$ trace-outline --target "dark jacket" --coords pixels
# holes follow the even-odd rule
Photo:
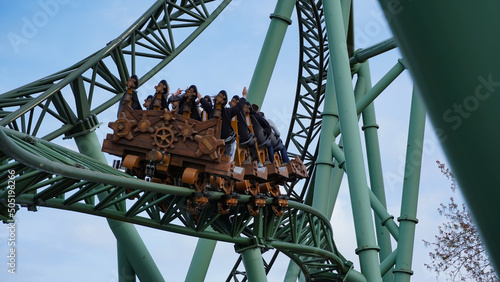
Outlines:
[[[134,110],[142,110],[142,107],[140,103],[139,104],[138,96],[136,91],[133,91],[132,94],[132,99],[131,108]],[[122,97],[119,103],[118,112],[117,116],[118,115],[122,109],[123,104],[123,100],[126,94],[126,92]]]
[[[240,98],[239,103],[232,108],[223,107],[221,111],[222,128],[221,129],[221,139],[226,139],[231,136],[234,131],[231,125],[231,119],[236,115],[242,111],[243,106],[246,102],[246,98]],[[209,119],[213,117],[213,115],[215,104],[213,107],[204,99],[199,99],[203,109],[207,112]]]
[[[166,99],[166,94],[162,94],[161,103],[161,108],[162,110],[165,109],[169,110],[169,104],[167,98]],[[157,98],[157,94],[153,95],[153,99],[150,104],[148,110],[153,110],[154,108],[154,103]]]
[[[185,95],[173,95],[168,99],[168,103],[172,103],[178,101],[179,101],[178,109],[178,114],[183,115],[184,110],[183,110],[185,102],[186,104],[187,102],[187,98],[189,98]],[[189,105],[191,109],[190,119],[191,118],[200,121],[201,121],[201,118],[199,114],[198,109],[196,102],[196,98],[194,98],[190,101]]]

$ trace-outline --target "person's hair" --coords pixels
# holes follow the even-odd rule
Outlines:
[[[196,85],[192,85],[188,88],[190,89],[194,89],[193,90],[196,95],[198,94],[197,86]]]
[[[133,89],[137,89],[139,86],[139,81],[138,76],[134,74],[134,75],[131,76],[131,79],[132,77],[135,81],[135,84],[133,88]]]
[[[208,95],[206,95],[202,98],[208,101],[211,106],[212,104],[212,100],[210,96]]]
[[[238,95],[237,95],[235,95],[231,98],[236,100],[239,101],[240,99]]]
[[[221,94],[224,96],[224,105],[227,104],[227,92],[225,90],[222,90],[218,93]]]
[[[258,112],[259,110],[259,106],[255,104],[252,104],[252,107],[255,112]]]
[[[265,116],[264,112],[258,112],[262,117],[266,117]]]
[[[161,80],[160,83],[162,83],[165,87],[163,89],[163,94],[167,94],[168,92],[169,85],[168,84],[166,80]]]
[[[153,99],[153,95],[148,95],[146,99],[146,100],[149,99]]]

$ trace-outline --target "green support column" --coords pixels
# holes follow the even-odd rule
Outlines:
[[[424,103],[437,136],[437,142],[442,146],[478,229],[494,267],[500,272],[500,226],[496,216],[500,211],[499,201],[500,197],[498,165],[498,156],[500,156],[500,118],[498,108],[500,104],[500,38],[497,34],[500,23],[500,1],[408,1],[379,0],[382,8],[403,55]]]
[[[278,0],[275,9],[274,13],[270,15],[271,22],[266,35],[263,46],[256,65],[248,90],[247,100],[261,107],[278,57],[287,28],[292,22],[291,17],[296,1],[284,0]],[[259,249],[242,252],[245,268],[249,276],[249,272],[248,266],[257,277],[263,273],[265,278],[265,273],[260,251]],[[260,259],[249,259],[247,258],[259,255]],[[252,262],[257,265],[251,266]],[[265,281],[263,280],[254,280],[257,281]],[[247,259],[245,264],[245,256]],[[259,268],[263,269],[257,270]]]
[[[122,252],[126,254],[126,258],[141,281],[150,281],[154,282],[159,281],[164,281],[162,276],[154,261],[137,231],[132,224],[110,219],[107,219],[109,225],[119,245],[123,246],[119,253],[120,256]],[[91,157],[101,162],[107,163],[104,155],[101,151],[101,145],[94,131],[74,138],[80,153]],[[105,195],[98,195],[99,199]],[[125,259],[122,256],[119,260]],[[121,275],[120,270],[118,275]],[[130,274],[130,271],[125,272]]]
[[[331,144],[335,141],[335,137],[332,131],[335,126],[338,122],[338,118],[337,103],[335,97],[335,89],[333,86],[333,72],[328,72],[323,112],[321,113],[322,119],[322,129],[320,134],[318,154],[315,164],[315,178],[312,184],[314,188],[312,195],[312,206],[326,215],[330,216],[333,211],[333,205],[335,200],[330,197],[331,194],[337,194],[340,186],[340,181],[332,182],[332,170],[334,167],[333,156],[331,148]],[[296,281],[300,271],[299,267],[291,260],[285,278],[286,282]],[[307,193],[306,203],[309,200],[311,193]],[[331,191],[335,188],[335,192]],[[309,190],[312,189],[310,185]]]
[[[249,282],[263,282],[267,281],[267,277],[265,271],[261,251],[259,248],[252,248],[246,250],[242,252],[242,258],[244,266],[246,271],[247,277]]]
[[[249,86],[247,100],[261,107],[270,82],[271,77],[281,48],[286,31],[288,27],[292,22],[291,17],[296,1],[286,0],[278,0],[274,13],[270,15],[271,21],[269,28],[267,32],[261,52]]]
[[[367,188],[366,175],[362,152],[361,139],[358,126],[358,118],[352,85],[351,74],[344,30],[342,13],[340,0],[323,1],[327,33],[330,49],[330,60],[332,67],[329,72],[333,70],[335,90],[337,98],[338,110],[346,160],[346,167],[349,186],[358,247],[356,251],[360,259],[361,271],[369,281],[380,281],[381,277],[378,256],[378,247],[376,243],[369,196]]]
[[[415,232],[415,227],[418,221],[416,217],[417,211],[419,186],[422,158],[426,112],[419,96],[414,90],[412,101],[406,157],[401,212],[401,216],[397,219],[400,223],[399,231],[398,250],[394,272],[395,274],[395,281],[402,282],[409,282],[413,272],[411,269]]]
[[[117,243],[117,254],[118,266],[119,282],[135,282],[136,280],[136,275],[134,271],[132,266],[127,258],[126,253],[126,247],[122,246],[118,241]]]
[[[217,241],[202,238],[198,240],[198,241],[185,281],[188,282],[201,282],[205,281],[206,275],[214,252],[217,242]]]
[[[379,143],[378,132],[378,126],[376,121],[375,108],[374,104],[372,103],[362,112],[363,120],[363,129],[365,136],[365,141],[367,154],[367,158],[370,180],[370,185],[374,194],[386,210],[386,200],[383,176]],[[391,238],[390,234],[385,226],[382,226],[382,221],[377,217],[375,217],[375,221],[377,236],[377,241],[380,247],[380,261],[383,261],[392,254]],[[369,63],[367,62],[361,64],[358,74],[358,82],[366,84],[365,92],[366,91],[371,88],[371,81]],[[394,281],[392,272],[389,272],[383,276],[384,282]]]
[[[330,199],[330,182],[332,174],[332,169],[334,166],[331,145],[335,140],[332,130],[339,121],[338,117],[337,102],[335,96],[335,88],[333,85],[333,72],[328,71],[327,78],[327,83],[325,91],[325,95],[323,112],[321,113],[322,119],[322,129],[320,134],[318,156],[315,163],[316,169],[316,176],[314,185],[315,189],[314,190],[312,206],[326,215],[329,209]],[[329,69],[332,70],[332,64],[330,60]]]

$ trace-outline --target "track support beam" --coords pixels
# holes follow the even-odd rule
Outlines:
[[[130,264],[141,281],[164,281],[164,280],[159,270],[141,238],[134,226],[131,224],[111,219],[107,219],[109,225],[119,245],[126,246],[123,250]],[[83,154],[91,157],[101,162],[106,162],[104,154],[100,150],[101,146],[95,133],[95,130],[86,134],[74,138],[79,151]],[[103,199],[105,195],[99,194],[98,197]],[[119,252],[120,257],[123,252]],[[119,260],[124,259],[122,256]],[[123,281],[121,277],[119,281]],[[120,276],[122,274],[119,270]]]
[[[346,167],[349,186],[358,247],[356,251],[360,259],[361,271],[369,281],[380,281],[381,275],[378,258],[378,246],[375,239],[375,231],[372,222],[372,216],[366,178],[361,142],[358,125],[358,117],[352,84],[351,73],[342,13],[341,0],[323,1],[330,52],[331,68],[328,72],[333,72],[335,89],[340,120],[340,125],[346,154]]]
[[[414,91],[412,100],[406,157],[401,212],[401,216],[397,219],[400,223],[400,228],[398,244],[398,252],[394,271],[395,281],[402,282],[409,282],[413,271],[411,270],[413,251],[415,232],[415,228],[418,221],[416,217],[417,212],[419,185],[420,179],[424,137],[426,112],[420,96]]]
[[[281,48],[286,31],[291,22],[291,17],[296,1],[282,0],[278,0],[274,13],[270,15],[271,20],[257,64],[251,81],[249,87],[247,100],[261,107],[270,82],[271,77]]]

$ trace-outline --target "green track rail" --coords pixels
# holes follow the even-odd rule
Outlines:
[[[250,215],[245,205],[250,201],[250,196],[242,195],[237,206],[231,215],[221,215],[216,212],[216,202],[224,194],[220,192],[210,192],[210,204],[202,212],[199,219],[195,220],[185,206],[186,200],[194,193],[192,189],[148,182],[134,178],[125,173],[85,156],[44,140],[33,137],[1,127],[0,139],[4,153],[3,160],[16,159],[1,166],[3,173],[0,178],[2,188],[7,186],[9,170],[16,170],[16,203],[35,211],[38,206],[51,207],[99,216],[190,236],[234,243],[241,249],[257,246],[263,248],[276,249],[286,254],[298,264],[306,277],[311,278],[328,277],[332,279],[343,279],[347,274],[351,264],[342,257],[335,246],[332,229],[328,219],[324,215],[307,205],[291,201],[283,216],[277,218],[273,213],[271,207],[273,198],[266,199],[267,204],[256,217]],[[0,217],[5,221],[11,219],[6,208],[2,207]],[[162,201],[167,201],[169,206],[167,211],[161,212],[157,205]],[[6,190],[0,198],[6,200],[8,196]],[[100,199],[97,194],[107,195]],[[134,201],[128,198],[135,196]],[[206,230],[210,226],[212,230]]]
[[[326,147],[327,152],[331,148],[334,159],[321,163],[330,165],[336,174],[335,185],[328,182],[330,178],[318,185],[332,190],[328,210],[312,209],[314,192],[319,197],[328,197],[313,186],[320,177],[315,175],[318,159],[320,134],[342,138],[339,122],[330,128],[321,128],[325,113],[338,120],[339,113],[324,112],[326,96],[333,101],[340,97],[327,91],[327,85],[337,84],[327,73],[333,56],[327,41],[327,29],[323,1],[299,0],[294,2],[298,18],[300,50],[296,97],[286,145],[301,158],[308,167],[310,178],[300,185],[293,183],[285,188],[291,199],[282,217],[276,217],[271,210],[273,199],[269,198],[257,217],[249,215],[246,206],[251,196],[242,195],[231,217],[217,213],[216,203],[224,194],[210,190],[210,203],[196,219],[186,208],[186,200],[194,194],[191,188],[152,183],[140,180],[87,156],[89,152],[78,153],[53,143],[54,139],[78,139],[92,133],[100,124],[98,117],[120,100],[125,89],[125,83],[131,74],[137,74],[142,84],[149,80],[186,48],[230,4],[230,0],[167,1],[159,0],[123,33],[99,51],[64,70],[0,95],[0,141],[4,154],[0,156],[0,214],[0,219],[8,221],[11,217],[6,206],[9,171],[15,171],[16,191],[16,202],[30,211],[42,206],[79,212],[200,238],[235,243],[237,251],[276,249],[273,261],[280,252],[286,254],[298,267],[306,280],[343,281],[364,281],[381,279],[352,270],[352,265],[338,252],[333,239],[333,231],[329,221],[335,200],[335,188],[344,176],[346,156],[341,145],[334,142]],[[372,57],[396,47],[395,41],[390,39],[365,50],[353,51],[352,1],[342,1],[340,17],[344,21],[329,36],[346,32],[339,45],[347,44],[348,63],[337,71],[348,77],[360,76],[360,70],[369,67],[362,63]],[[373,111],[370,106],[380,93],[406,68],[402,61],[397,61],[392,69],[372,87],[370,83],[356,82],[355,101],[348,101],[359,117]],[[390,233],[396,242],[400,234],[399,227],[387,212],[383,193],[376,195],[363,184],[355,188],[359,194],[368,193],[372,209],[380,220],[376,227]],[[395,267],[397,256],[407,255],[411,258],[412,244],[406,244],[405,249],[385,247],[386,256],[368,260],[365,264],[383,275]],[[230,275],[237,281],[236,274],[243,274],[245,280],[249,277],[242,271],[238,271],[240,257]],[[358,124],[354,122],[343,128],[359,132]],[[378,150],[377,137],[372,137],[374,150]],[[292,265],[290,271],[296,279],[298,272]],[[167,203],[167,209],[159,210],[160,203]],[[373,252],[378,246],[370,246],[368,252]],[[273,262],[265,265],[267,273]],[[369,68],[361,77],[369,75]],[[371,131],[378,126],[369,125]],[[362,151],[355,148],[351,152]],[[358,237],[365,236],[360,231]]]

